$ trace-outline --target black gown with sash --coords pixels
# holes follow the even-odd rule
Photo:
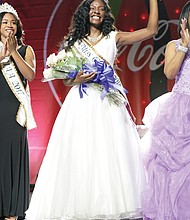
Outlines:
[[[16,115],[20,104],[18,100],[13,93],[7,83],[1,71],[0,72],[0,217],[9,216],[24,216],[24,211],[28,208],[29,202],[29,156],[28,152],[27,131],[25,127],[20,126],[16,120]],[[21,46],[18,51],[24,59],[26,51],[27,46]],[[24,86],[26,87],[26,81],[22,75],[17,69],[19,75]]]

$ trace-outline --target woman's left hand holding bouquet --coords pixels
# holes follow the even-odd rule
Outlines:
[[[68,85],[72,86],[78,84],[82,84],[92,80],[96,75],[97,74],[96,72],[92,72],[87,74],[82,71],[79,71],[75,78],[73,79],[70,78],[66,79],[63,80],[65,85],[67,85],[68,87]]]

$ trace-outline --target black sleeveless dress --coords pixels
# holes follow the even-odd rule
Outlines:
[[[29,203],[29,157],[28,151],[27,132],[26,128],[19,125],[16,120],[16,115],[20,103],[10,89],[1,71],[0,72],[0,218],[7,216],[19,216],[23,217],[25,211],[28,207]],[[18,51],[24,59],[26,51],[27,46],[21,46]],[[26,85],[26,81],[20,72],[18,72],[25,87]]]

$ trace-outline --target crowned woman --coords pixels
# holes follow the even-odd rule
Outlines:
[[[62,43],[60,50],[70,51],[72,49],[85,58],[90,64],[73,76],[63,80],[65,85],[72,86],[66,98],[56,119],[52,132],[44,159],[42,163],[31,200],[30,206],[26,214],[26,220],[63,220],[74,219],[78,220],[99,219],[134,219],[142,217],[141,204],[141,193],[144,188],[145,182],[144,170],[139,153],[139,137],[134,123],[126,107],[127,101],[125,91],[118,77],[113,68],[119,46],[129,45],[134,43],[151,37],[157,32],[158,18],[157,0],[150,0],[150,15],[147,27],[131,33],[117,31],[114,25],[114,19],[111,13],[111,10],[106,0],[84,0],[78,7],[73,16],[69,32]]]
[[[7,3],[0,5],[0,219],[13,220],[19,217],[24,218],[25,212],[29,204],[29,157],[28,152],[27,129],[33,129],[36,125],[32,112],[29,93],[28,81],[32,81],[35,75],[35,55],[31,46],[23,44],[23,30],[21,22],[15,9]]]

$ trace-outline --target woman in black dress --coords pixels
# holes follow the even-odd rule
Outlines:
[[[29,202],[29,161],[27,135],[27,129],[35,128],[35,123],[31,109],[29,93],[28,82],[33,80],[35,75],[35,68],[36,64],[35,55],[31,46],[24,45],[22,41],[23,37],[23,31],[21,22],[16,11],[9,4],[5,3],[5,4],[0,5],[0,219],[13,220],[24,216],[24,212],[28,208]]]

